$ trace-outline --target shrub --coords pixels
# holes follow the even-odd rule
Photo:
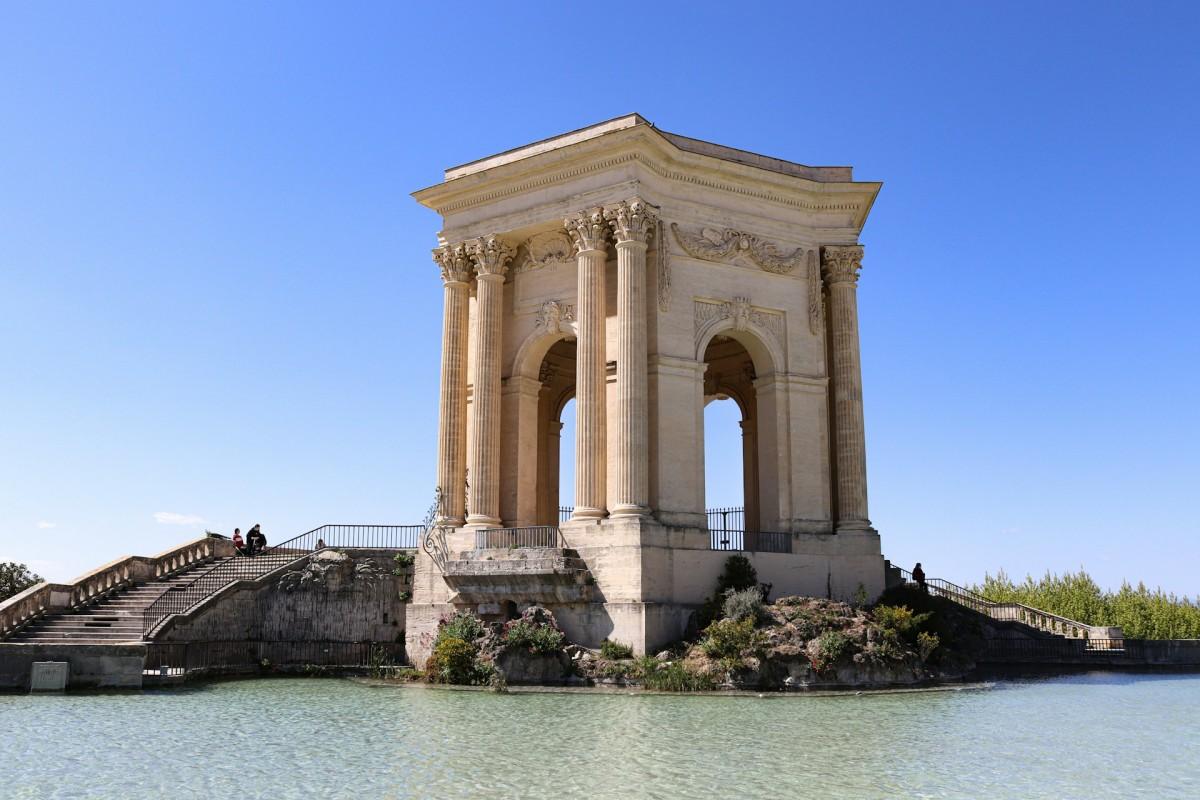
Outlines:
[[[658,691],[687,692],[708,691],[715,688],[715,683],[710,676],[689,670],[682,661],[676,661],[663,663],[657,662],[647,668],[642,678],[643,688]]]
[[[718,580],[716,596],[720,597],[730,590],[739,591],[758,586],[758,582],[756,570],[747,558],[741,555],[733,555],[727,559],[723,571]]]
[[[439,639],[426,665],[426,676],[429,682],[468,685],[476,682],[476,650],[474,646],[460,638],[452,636],[443,636],[439,635]]]
[[[756,586],[738,591],[733,589],[726,593],[723,608],[723,617],[739,622],[748,619],[758,621],[763,615],[762,591]]]
[[[394,572],[394,574],[400,574],[402,570],[413,566],[415,559],[415,554],[406,552],[402,552],[395,555],[393,559],[397,566],[397,568]]]
[[[509,646],[528,649],[531,653],[542,654],[548,654],[557,652],[562,649],[565,639],[565,634],[552,625],[542,624],[525,619],[510,620],[505,626],[503,637],[505,644]]]
[[[875,608],[873,612],[874,618],[884,636],[912,641],[916,633],[931,617],[931,613],[916,614],[907,606],[898,606],[880,605]]]
[[[455,613],[452,617],[441,620],[434,646],[445,638],[455,638],[471,644],[485,635],[486,631],[486,625],[479,618],[467,611],[461,611]]]
[[[815,653],[810,652],[810,658],[813,668],[819,673],[826,671],[837,663],[848,651],[851,645],[851,641],[849,637],[838,631],[827,631],[819,636],[816,640]]]
[[[632,648],[621,643],[612,641],[606,638],[601,644],[600,649],[600,657],[607,660],[620,660],[632,658],[633,654]]]
[[[738,621],[723,619],[710,625],[699,645],[702,651],[712,659],[740,659],[745,652],[762,649],[766,638],[755,629],[755,620],[749,619]]]
[[[937,634],[922,631],[918,634],[917,639],[918,652],[922,662],[927,661],[940,644],[940,640]]]

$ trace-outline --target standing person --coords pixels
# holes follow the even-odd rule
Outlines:
[[[926,577],[920,562],[917,562],[912,571],[912,575],[914,582],[916,582],[921,591],[927,593]]]
[[[240,528],[236,528],[231,538],[233,545],[239,554],[245,555],[246,553],[245,546],[246,548],[245,542],[240,532]]]

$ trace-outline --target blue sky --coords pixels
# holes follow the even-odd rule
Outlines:
[[[886,183],[862,237],[868,251],[859,288],[872,513],[888,556],[907,566],[920,559],[931,574],[967,583],[1001,567],[1017,574],[1086,567],[1105,585],[1140,579],[1182,593],[1199,594],[1200,338],[1197,332],[1200,36],[1200,6],[1190,3],[644,4],[567,7],[559,3],[431,4],[5,4],[0,13],[0,557],[27,561],[51,579],[67,579],[124,553],[153,554],[201,531],[260,523],[275,541],[327,522],[419,522],[433,488],[441,289],[430,255],[439,221],[408,194],[440,180],[440,169],[634,110],[666,130],[810,164],[854,164],[856,177]],[[710,439],[736,449],[731,415]],[[711,500],[727,500],[738,479],[727,475]]]

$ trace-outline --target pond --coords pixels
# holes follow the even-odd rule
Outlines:
[[[677,797],[1192,798],[1200,797],[1200,676],[1095,673],[1034,681],[1001,681],[989,687],[935,692],[827,696],[685,696],[579,693],[494,693],[370,685],[352,680],[291,678],[234,681],[136,693],[0,697],[0,793],[7,798],[439,798],[673,798]]]

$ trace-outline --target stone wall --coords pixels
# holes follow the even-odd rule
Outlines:
[[[411,592],[411,569],[402,570],[403,575],[393,575],[395,551],[325,550],[312,556],[302,568],[276,572],[256,581],[244,581],[214,595],[191,612],[170,621],[156,640],[164,642],[259,640],[263,641],[365,641],[388,642],[403,641],[406,624],[407,593]]]
[[[139,644],[119,644],[109,645],[0,643],[0,690],[25,691],[29,689],[31,666],[34,662],[65,662],[69,663],[68,688],[140,688],[146,647]]]

